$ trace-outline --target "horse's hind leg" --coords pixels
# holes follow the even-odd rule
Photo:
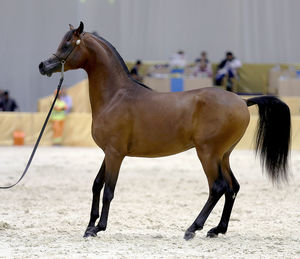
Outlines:
[[[99,206],[100,194],[102,187],[103,189],[105,174],[105,161],[104,159],[101,167],[94,181],[92,189],[93,195],[92,206],[90,216],[90,220],[87,228],[85,232],[84,237],[92,236],[96,236],[96,232],[95,223],[96,221],[99,217]]]
[[[209,196],[207,201],[200,213],[196,219],[190,227],[185,231],[184,239],[188,240],[194,237],[196,231],[202,229],[206,220],[214,207],[223,194],[228,190],[228,184],[224,178],[222,171],[221,164],[221,158],[217,155],[203,148],[203,152],[197,149],[197,153],[202,163],[203,168],[207,177],[209,186]]]
[[[235,199],[240,187],[231,170],[229,162],[230,151],[226,154],[224,156],[222,163],[222,168],[226,179],[229,183],[229,189],[226,191],[225,196],[225,202],[220,222],[219,222],[218,226],[215,227],[208,231],[207,236],[210,237],[215,237],[220,233],[225,234],[227,230],[231,213]]]

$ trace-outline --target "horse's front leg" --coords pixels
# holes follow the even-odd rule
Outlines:
[[[92,206],[90,216],[90,220],[87,228],[84,234],[84,237],[92,236],[96,236],[96,230],[95,223],[96,221],[99,217],[99,206],[100,194],[104,184],[105,172],[105,159],[104,159],[101,167],[94,181],[92,189],[93,195]]]
[[[105,183],[103,198],[103,202],[101,214],[100,219],[96,227],[95,222],[99,215],[99,209],[97,210],[99,203],[100,189],[96,194],[95,199],[93,199],[93,202],[91,214],[91,219],[88,227],[85,233],[84,237],[92,236],[96,236],[98,231],[102,231],[106,230],[109,211],[110,204],[114,196],[114,192],[121,164],[123,160],[124,156],[113,154],[106,154],[105,158],[104,173],[104,185]],[[102,185],[103,187],[103,182]]]

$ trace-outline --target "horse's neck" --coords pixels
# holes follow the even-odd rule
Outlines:
[[[102,76],[102,71],[96,71],[95,74],[93,72],[92,74],[88,73],[89,85],[89,93],[92,112],[95,113],[104,108],[110,101],[117,92],[127,84],[125,82],[121,83],[121,80],[118,78],[114,78],[114,76]],[[126,80],[124,77],[124,81]]]
[[[106,53],[107,50],[100,46],[94,45],[92,50],[90,56],[87,67],[85,69],[88,75],[89,83],[89,92],[92,112],[93,114],[99,112],[107,104],[108,104],[118,90],[127,86],[129,81],[127,73],[124,70],[121,65],[111,53]]]

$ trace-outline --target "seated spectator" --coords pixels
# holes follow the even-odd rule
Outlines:
[[[212,70],[211,65],[208,59],[207,58],[207,54],[204,50],[201,54],[201,57],[195,60],[196,65],[195,66],[193,70],[193,76],[198,77],[211,77],[212,75]]]
[[[170,61],[170,67],[173,69],[178,69],[176,68],[183,69],[184,69],[187,63],[186,58],[185,60],[185,55],[184,51],[180,50],[179,51],[171,56]]]
[[[67,106],[66,111],[65,109],[66,114],[70,113],[72,109],[72,105],[73,107],[72,102],[73,104],[72,99],[72,97],[68,95],[65,89],[64,88],[61,90],[60,99],[61,101],[65,102],[65,103]]]
[[[232,52],[228,52],[226,53],[226,57],[218,66],[218,70],[216,76],[216,85],[222,85],[222,81],[225,76],[229,77],[228,78],[226,89],[229,91],[232,91],[232,83],[233,85],[232,79],[237,77],[237,69],[241,67],[242,65],[241,61],[234,57],[233,53]]]
[[[0,111],[12,112],[16,110],[18,110],[18,106],[15,101],[15,100],[9,97],[9,92],[7,91],[5,91],[2,96],[1,100],[0,101]]]
[[[142,65],[142,62],[139,60],[137,60],[134,66],[130,71],[130,75],[133,76],[131,77],[138,81],[142,82],[143,80],[142,76],[140,75],[140,71],[139,71]]]

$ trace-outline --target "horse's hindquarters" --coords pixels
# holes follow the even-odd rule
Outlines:
[[[200,147],[205,146],[205,148],[211,149],[212,152],[219,153],[221,156],[238,143],[244,134],[249,123],[250,117],[248,109],[244,101],[238,96],[232,93],[213,88],[200,94],[195,118],[194,138],[196,147]]]
[[[236,95],[216,88],[209,88],[199,90],[176,93],[163,94],[159,93],[151,93],[147,94],[147,98],[142,98],[134,104],[136,109],[132,111],[133,125],[129,141],[128,155],[134,156],[159,157],[178,153],[196,146],[200,146],[204,145],[218,152],[223,154],[240,140],[244,133],[248,125],[250,117],[248,109],[244,101]]]

